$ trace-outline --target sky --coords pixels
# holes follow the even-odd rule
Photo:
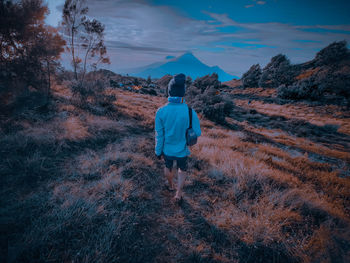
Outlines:
[[[178,56],[186,52],[191,52],[204,63],[210,66],[219,66],[228,73],[240,76],[249,69],[251,65],[259,63],[263,67],[269,62],[272,57],[280,53],[284,54],[294,63],[301,63],[312,59],[318,51],[334,41],[346,40],[350,43],[350,0],[268,0],[264,1],[254,0],[87,0],[89,11],[89,17],[97,19],[105,25],[105,42],[111,62],[108,68],[116,72],[128,68],[134,68],[160,61],[165,61],[168,57]],[[46,0],[50,13],[46,19],[47,23],[53,26],[57,26],[61,20],[64,0]]]

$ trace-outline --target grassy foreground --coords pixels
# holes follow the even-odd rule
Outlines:
[[[0,160],[1,186],[1,252],[8,262],[267,262],[350,262],[350,135],[349,116],[337,106],[320,108],[300,103],[281,105],[263,101],[269,91],[232,91],[236,105],[225,126],[220,126],[200,116],[203,135],[192,149],[190,160],[190,173],[184,187],[186,198],[180,206],[171,201],[173,194],[164,188],[163,163],[154,158],[154,115],[157,108],[167,102],[165,98],[115,89],[105,90],[103,94],[88,97],[84,103],[74,97],[67,87],[56,85],[54,99],[46,111],[28,110],[9,118],[1,118]],[[101,104],[99,96],[115,96],[116,100]]]

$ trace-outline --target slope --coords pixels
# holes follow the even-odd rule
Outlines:
[[[154,157],[154,115],[157,108],[165,103],[165,98],[135,93],[118,89],[106,89],[102,92],[90,94],[83,102],[65,86],[56,85],[54,99],[48,112],[42,113],[31,110],[6,120],[2,117],[0,148],[1,196],[2,204],[1,208],[2,222],[5,226],[1,241],[8,249],[8,262],[73,262],[301,262],[312,262],[337,258],[338,262],[346,262],[349,258],[349,181],[327,161],[314,160],[307,155],[316,152],[320,156],[335,158],[344,161],[344,170],[349,162],[349,150],[335,141],[326,143],[290,134],[277,128],[257,126],[264,121],[275,122],[299,126],[288,119],[268,117],[267,108],[260,104],[256,94],[250,98],[235,97],[237,107],[232,117],[226,120],[233,126],[219,126],[200,115],[203,135],[193,149],[189,162],[191,169],[184,188],[186,196],[182,205],[174,204],[171,199],[173,194],[164,187],[163,164]],[[313,116],[333,118],[328,113],[315,110]],[[294,112],[310,112],[313,108],[305,105]],[[251,99],[256,113],[247,109],[247,99]],[[290,107],[281,105],[280,113],[288,114]],[[316,125],[305,127],[315,131]],[[346,140],[347,135],[335,134]],[[300,142],[292,148],[287,145]],[[301,113],[299,118],[309,118]]]

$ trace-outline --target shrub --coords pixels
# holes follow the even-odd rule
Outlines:
[[[211,74],[213,75],[209,75],[209,74],[200,78],[197,78],[193,83],[193,85],[201,89],[202,92],[211,87],[217,89],[221,86],[221,82],[218,79],[218,75],[215,73]]]
[[[251,66],[249,70],[245,73],[243,74],[242,79],[243,85],[245,88],[258,87],[260,76],[261,78],[261,69],[259,64],[254,64],[256,65]]]
[[[259,86],[266,88],[276,88],[283,84],[288,85],[292,83],[295,73],[295,69],[291,65],[289,59],[284,55],[280,54],[273,57],[269,63],[265,66],[262,72],[259,82]]]
[[[160,88],[160,90],[163,90],[166,97],[168,97],[168,84],[172,78],[172,76],[167,74],[168,75],[165,75],[161,78],[156,81],[156,86],[157,84]]]
[[[333,64],[349,57],[349,51],[347,47],[347,43],[344,39],[343,41],[335,42],[332,43],[318,52],[314,60],[316,64],[316,65],[320,66],[326,65]]]
[[[185,81],[186,87],[192,86],[191,85],[193,81],[191,77],[189,76],[186,77],[186,83]]]
[[[320,99],[321,96],[322,98],[322,94],[320,90],[317,85],[315,85],[314,81],[308,79],[292,84],[294,85],[287,86],[284,84],[278,87],[278,97],[285,99],[290,99],[295,100],[306,99],[315,100]]]
[[[157,92],[152,88],[150,88],[142,87],[140,91],[142,92],[140,93],[152,95],[153,96],[157,96]]]
[[[220,92],[221,83],[218,80],[218,75],[214,73],[212,75],[208,75],[201,78],[198,78],[194,81],[193,85],[188,88],[187,92],[187,96],[190,103],[196,111],[203,113],[205,117],[213,121],[221,124],[225,124],[225,116],[228,116],[232,111],[234,105],[230,97],[226,94]]]

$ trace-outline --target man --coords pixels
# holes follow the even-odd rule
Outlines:
[[[176,74],[171,80],[168,85],[168,104],[158,109],[155,118],[155,127],[156,137],[155,153],[159,160],[163,156],[165,163],[164,173],[168,181],[170,190],[174,190],[173,178],[175,173],[177,173],[178,179],[176,193],[174,198],[177,202],[182,199],[182,188],[186,179],[187,163],[187,156],[191,154],[186,143],[186,130],[189,126],[189,111],[184,99],[185,91],[185,74]],[[198,137],[201,135],[200,125],[198,117],[195,111],[192,108],[192,127]],[[173,164],[175,160],[178,168],[173,170]]]

